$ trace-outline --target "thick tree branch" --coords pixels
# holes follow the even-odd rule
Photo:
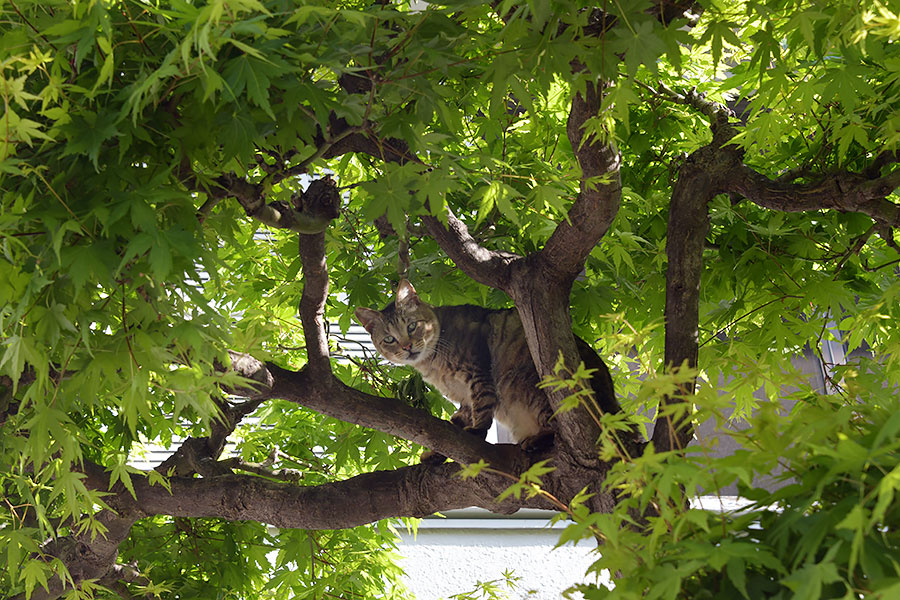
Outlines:
[[[666,277],[665,330],[665,347],[664,366],[670,370],[682,367],[697,368],[698,348],[700,282],[702,270],[702,255],[709,223],[708,204],[720,190],[719,165],[724,154],[716,145],[712,144],[697,151],[686,160],[679,173],[670,203],[666,251],[668,260]],[[671,411],[662,410],[663,406],[683,403],[685,397],[695,392],[693,379],[683,386],[676,395],[664,398],[652,438],[656,449],[661,452],[686,447],[693,435],[690,418],[673,419]]]
[[[327,178],[313,182],[307,190],[292,199],[293,205],[283,201],[267,202],[265,188],[262,184],[255,184],[233,174],[226,174],[216,178],[214,182],[216,187],[206,190],[197,182],[194,187],[199,191],[203,191],[210,195],[210,200],[234,197],[241,205],[247,215],[272,228],[286,229],[301,233],[312,234],[324,231],[333,219],[337,217],[340,198],[335,185]],[[202,217],[212,207],[209,200],[200,210]]]
[[[734,113],[723,105],[709,100],[694,90],[683,93],[676,92],[661,84],[656,90],[648,87],[653,94],[667,101],[689,106],[708,117],[713,134],[713,141],[690,155],[681,166],[670,202],[666,249],[667,253],[664,368],[676,371],[684,366],[692,369],[697,367],[699,344],[699,304],[703,249],[709,224],[708,203],[722,190],[722,183],[731,165],[741,164],[742,154],[735,148],[724,148],[725,144],[737,133],[728,120]],[[694,391],[696,379],[692,378],[682,384],[675,394],[662,398],[652,437],[656,450],[661,452],[685,448],[693,436],[692,423],[688,415],[679,415],[670,408],[684,402]]]
[[[856,212],[868,215],[878,223],[892,227],[900,225],[900,206],[885,199],[900,186],[900,168],[881,176],[882,169],[900,160],[897,152],[885,152],[876,157],[870,166],[861,173],[841,172],[819,177],[808,183],[791,183],[799,177],[811,178],[811,174],[804,170],[790,172],[772,180],[743,163],[743,154],[735,149],[726,149],[725,144],[738,132],[727,120],[735,115],[728,107],[708,99],[694,90],[678,93],[660,83],[658,90],[650,90],[664,100],[689,106],[710,118],[711,127],[717,139],[711,146],[721,148],[717,171],[725,188],[720,191],[737,193],[765,208],[787,212],[800,212],[831,209],[843,212]]]
[[[533,360],[542,378],[552,375],[561,351],[566,365],[573,370],[580,360],[572,331],[569,310],[569,297],[572,283],[583,268],[585,259],[608,229],[618,210],[621,194],[619,174],[620,157],[610,143],[586,137],[585,125],[599,113],[602,100],[598,86],[588,85],[584,95],[578,94],[573,98],[567,125],[569,138],[582,170],[580,193],[570,209],[567,220],[559,224],[541,251],[513,265],[513,277],[508,290],[519,312]],[[600,431],[597,425],[583,409],[558,413],[556,417],[559,441],[565,444],[568,452],[583,464],[597,461],[595,446]],[[558,410],[567,396],[564,391],[548,392],[552,409]]]
[[[114,496],[105,498],[112,510],[102,510],[93,517],[106,528],[106,534],[95,537],[88,531],[49,540],[42,547],[42,551],[64,562],[76,586],[86,579],[101,579],[107,585],[119,580],[133,581],[133,570],[117,565],[118,547],[128,536],[132,525],[141,515],[131,503],[131,496],[120,481],[112,490]],[[227,466],[217,461],[223,450],[227,436],[231,434],[242,418],[257,408],[262,400],[253,400],[237,404],[220,403],[220,416],[211,422],[211,434],[205,437],[187,438],[177,451],[154,470],[163,474],[173,470],[177,477],[192,477],[197,472],[207,479],[231,473]],[[84,485],[91,489],[108,491],[110,482],[109,473],[101,466],[84,459],[81,465]],[[46,600],[59,597],[69,588],[56,576],[48,580],[48,589],[38,588],[30,598]]]
[[[470,277],[480,283],[506,291],[509,285],[511,265],[522,258],[515,254],[489,250],[480,245],[470,234],[466,225],[448,210],[446,226],[433,216],[423,216],[422,220],[425,224],[430,234],[454,263]]]
[[[621,184],[619,172],[622,159],[612,144],[588,135],[586,128],[590,120],[598,116],[602,102],[601,85],[588,84],[584,94],[576,94],[572,101],[567,124],[568,137],[582,171],[579,195],[569,211],[567,220],[560,223],[538,255],[538,260],[545,263],[544,273],[556,274],[556,280],[567,280],[570,285],[582,268],[586,257],[607,231],[617,213],[621,197]]]
[[[522,322],[531,355],[541,378],[556,375],[554,369],[561,352],[565,363],[573,372],[581,359],[576,347],[569,312],[569,286],[547,285],[548,277],[543,270],[531,270],[531,277],[517,277],[511,291]],[[554,418],[557,435],[556,443],[562,447],[581,464],[598,463],[596,445],[600,431],[586,410],[576,409],[557,413]],[[566,390],[552,391],[548,389],[547,394],[552,408],[555,412],[560,408],[570,392]],[[538,267],[537,262],[532,260],[527,262]]]
[[[866,214],[879,223],[891,227],[900,226],[900,206],[885,198],[900,186],[900,169],[883,176],[869,179],[859,174],[844,172],[824,177],[812,183],[791,184],[775,181],[740,163],[732,169],[727,184],[727,191],[739,193],[751,201],[765,208],[788,212],[799,212],[828,209]]]
[[[106,534],[94,537],[89,531],[49,540],[41,546],[42,552],[57,558],[64,563],[76,587],[85,579],[105,579],[116,566],[119,545],[127,538],[132,525],[140,516],[134,511],[121,506],[117,514],[107,510],[100,511],[94,518],[106,528]],[[56,576],[49,578],[47,588],[37,587],[31,595],[31,600],[51,600],[59,597],[71,588]],[[84,480],[85,485],[106,491],[109,480],[108,475],[100,468],[95,465],[85,464],[86,470],[93,473]],[[24,600],[25,595],[21,594],[12,600]],[[129,492],[122,490],[125,495]]]
[[[300,234],[299,239],[299,253],[302,264],[304,284],[299,307],[301,321],[306,342],[308,368],[310,372],[320,376],[328,376],[331,372],[330,356],[324,315],[329,283],[325,253],[324,233],[316,234]]]
[[[479,506],[495,512],[513,512],[526,503],[513,500],[498,503],[495,498],[513,482],[506,477],[484,473],[473,479],[464,480],[458,476],[459,465],[448,463],[442,465],[416,465],[395,470],[366,473],[343,481],[307,487],[286,484],[248,475],[229,475],[211,479],[173,478],[169,480],[172,494],[160,486],[150,486],[145,479],[133,478],[137,499],[135,508],[146,516],[158,514],[185,517],[216,517],[228,520],[250,520],[285,528],[330,529],[348,528],[392,517],[423,517],[438,511],[471,506]]]
[[[667,228],[667,252],[664,368],[677,372],[682,367],[697,368],[699,347],[699,305],[701,276],[703,268],[702,256],[709,224],[709,203],[718,193],[723,193],[732,167],[742,163],[743,153],[737,148],[725,145],[737,132],[728,120],[734,114],[727,107],[709,100],[693,91],[680,95],[661,85],[659,93],[671,101],[689,105],[709,117],[714,141],[690,155],[681,166],[671,198]],[[671,410],[673,406],[683,403],[695,390],[696,379],[692,377],[681,385],[675,394],[662,398],[652,438],[656,450],[660,452],[685,448],[694,435],[690,416]]]
[[[496,501],[497,496],[515,480],[514,476],[491,472],[469,479],[459,478],[460,465],[448,463],[441,465],[420,465],[364,474],[343,481],[308,487],[272,481],[262,477],[229,474],[205,478],[173,477],[168,480],[171,491],[160,485],[152,486],[146,477],[131,476],[136,498],[119,483],[105,500],[116,512],[102,511],[96,517],[108,530],[106,536],[74,535],[49,541],[42,551],[63,560],[76,586],[86,579],[103,579],[108,585],[120,575],[127,580],[134,574],[115,564],[119,546],[127,537],[131,527],[137,519],[154,515],[185,517],[214,517],[229,520],[251,520],[285,528],[324,529],[348,528],[392,517],[423,517],[442,510],[478,506],[496,512],[509,514],[524,506],[552,508],[542,499]],[[106,491],[109,475],[99,466],[85,461],[83,467],[86,486]],[[37,588],[31,598],[41,600],[58,599],[68,588],[55,576],[49,582],[48,590]]]

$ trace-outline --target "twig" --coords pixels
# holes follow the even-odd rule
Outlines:
[[[646,89],[657,97],[672,102],[689,106],[697,110],[714,121],[736,117],[735,112],[723,104],[707,99],[704,94],[697,92],[696,88],[680,93],[673,90],[664,84],[660,82],[656,89],[645,83],[638,80],[634,80],[638,85]]]
[[[42,34],[40,30],[35,27],[21,12],[14,2],[12,0],[8,0],[10,5],[18,16],[42,39],[55,51],[58,52],[57,47],[52,43]]]
[[[720,335],[742,320],[759,311],[776,302],[782,301],[786,299],[805,299],[801,296],[788,294],[782,294],[782,295],[750,310],[733,320],[717,331],[699,345],[701,347],[714,340]]]
[[[861,250],[868,240],[877,229],[877,225],[873,224],[866,232],[856,238],[854,242],[843,255],[835,270],[832,280],[835,281],[850,256],[854,254],[858,255]]]

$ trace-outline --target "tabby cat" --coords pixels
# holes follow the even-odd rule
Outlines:
[[[483,439],[494,418],[507,427],[515,440],[525,449],[533,450],[549,442],[552,435],[550,424],[552,412],[544,392],[537,388],[539,378],[528,349],[520,319],[515,309],[490,309],[471,305],[449,306],[431,306],[420,299],[409,282],[404,280],[399,283],[395,301],[381,311],[360,307],[355,310],[355,317],[369,333],[378,352],[393,363],[410,365],[445,396],[460,407],[450,421]],[[579,353],[588,368],[597,369],[590,381],[597,400],[603,412],[619,412],[608,368],[587,343],[576,337]]]

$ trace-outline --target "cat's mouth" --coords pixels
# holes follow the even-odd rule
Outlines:
[[[410,350],[408,354],[407,359],[409,361],[413,361],[417,359],[421,354],[421,352],[417,352],[413,351]]]

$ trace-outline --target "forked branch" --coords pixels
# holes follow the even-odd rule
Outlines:
[[[667,244],[666,306],[665,311],[666,334],[664,363],[667,368],[697,368],[700,282],[703,265],[702,257],[709,220],[708,204],[718,193],[738,194],[762,207],[787,212],[833,210],[866,214],[875,221],[875,231],[889,231],[900,224],[900,206],[886,198],[900,186],[900,169],[881,176],[881,170],[897,161],[896,153],[886,153],[876,158],[872,166],[861,173],[842,172],[821,176],[807,182],[793,183],[797,176],[771,179],[744,164],[742,150],[727,144],[737,131],[727,120],[729,112],[726,108],[695,93],[678,93],[661,86],[658,94],[666,100],[689,105],[710,118],[714,141],[691,154],[683,164],[674,188],[670,205]],[[683,449],[693,435],[688,418],[673,423],[667,413],[658,419],[653,437],[657,450]],[[693,382],[689,382],[674,396],[663,399],[666,404],[681,402],[694,391]]]

